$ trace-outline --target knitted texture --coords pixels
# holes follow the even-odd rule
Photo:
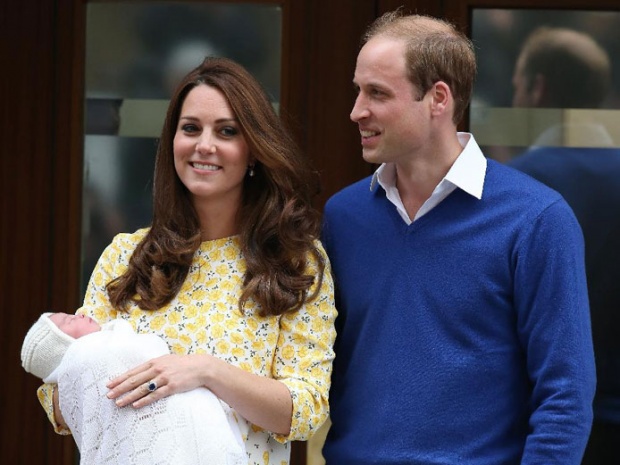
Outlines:
[[[285,384],[290,391],[293,403],[291,428],[288,435],[275,434],[252,424],[228,406],[224,406],[227,415],[239,424],[244,434],[247,465],[262,465],[269,464],[286,465],[290,463],[290,448],[292,441],[305,440],[321,426],[328,414],[328,400],[333,354],[332,346],[336,335],[333,323],[336,315],[333,299],[333,283],[328,266],[317,298],[306,302],[297,312],[290,312],[280,317],[260,316],[260,306],[250,298],[242,314],[238,307],[246,264],[242,254],[239,236],[202,242],[195,255],[187,277],[179,293],[166,305],[157,311],[143,311],[134,304],[130,304],[126,313],[117,312],[109,302],[106,286],[108,282],[125,273],[132,253],[148,231],[144,229],[131,234],[119,234],[104,251],[91,276],[82,308],[77,313],[87,315],[103,324],[119,317],[128,320],[138,333],[151,333],[160,336],[175,354],[210,354],[244,370],[258,375],[276,379]],[[43,385],[37,393],[49,418],[52,411],[50,385]],[[317,275],[316,261],[310,257],[308,274]],[[317,240],[316,246],[323,255],[323,247]]]
[[[247,463],[240,432],[233,430],[225,415],[222,405],[214,394],[203,388],[163,398],[146,407],[135,409],[130,406],[120,408],[105,395],[108,391],[105,385],[112,378],[154,357],[169,353],[164,341],[152,334],[135,335],[127,322],[119,321],[114,331],[106,330],[77,339],[68,351],[57,372],[60,408],[79,448],[82,464],[151,465],[206,465],[210,464],[239,465]],[[119,331],[120,323],[129,326],[129,330]]]
[[[427,214],[408,226],[400,217],[380,186],[371,192],[368,178],[336,194],[325,206],[324,242],[334,273],[338,308],[336,353],[330,398],[332,424],[323,452],[328,464],[462,464],[475,465],[540,463],[563,465],[578,465],[587,440],[592,417],[591,406],[595,382],[581,232],[571,210],[557,193],[513,169],[489,160],[481,201],[458,189]]]
[[[23,368],[28,372],[44,380],[58,367],[67,349],[76,340],[62,331],[50,320],[51,313],[43,313],[28,331],[24,339],[21,351],[21,359]]]
[[[586,266],[594,346],[597,370],[597,391],[594,402],[594,417],[604,422],[620,424],[620,345],[618,341],[620,322],[620,268],[618,264],[620,260],[620,192],[620,150],[615,148],[557,147],[534,147],[511,161],[509,165],[522,171],[558,191],[572,208],[583,230],[586,247]]]

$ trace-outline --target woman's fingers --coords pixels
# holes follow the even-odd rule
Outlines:
[[[147,372],[143,372],[138,374],[132,375],[131,377],[117,378],[118,382],[114,382],[114,380],[107,385],[108,388],[111,388],[107,395],[108,398],[114,399],[130,391],[135,390],[139,386],[149,380]]]
[[[194,355],[179,356],[170,354],[156,358],[125,373],[109,381],[106,386],[111,389],[107,394],[107,398],[115,400],[116,405],[120,407],[131,405],[136,408],[144,406],[164,397],[180,392],[191,390],[204,384],[198,375],[200,371],[195,368],[204,359],[200,356]]]
[[[123,407],[131,404],[134,407],[139,407],[147,405],[164,396],[160,390],[163,386],[161,381],[158,382],[156,378],[151,379],[146,377],[145,372],[128,379],[120,384],[115,388],[108,392],[107,397],[112,400],[116,399],[115,404],[120,407]],[[142,379],[147,379],[147,381],[138,381]]]
[[[117,400],[117,405],[122,406],[130,404],[135,408],[140,408],[150,404],[161,398],[165,397],[165,387],[158,385],[157,380],[155,379],[147,382],[133,392],[141,391],[145,394],[138,396],[136,400],[125,399],[126,396],[119,400],[125,401],[120,405]]]
[[[110,381],[106,386],[111,389],[107,394],[108,399],[116,399],[116,405],[123,406],[129,404],[142,397],[149,395],[157,389],[157,382],[151,384],[156,374],[150,363],[139,366]]]
[[[109,381],[106,385],[109,389],[113,389],[123,383],[127,383],[125,385],[133,388],[140,383],[139,379],[142,374],[147,371],[151,368],[152,365],[149,361],[149,363],[141,365],[133,369],[128,371],[121,375]]]

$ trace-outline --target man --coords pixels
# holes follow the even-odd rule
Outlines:
[[[508,163],[561,193],[572,208],[583,230],[586,248],[586,272],[588,284],[597,372],[597,390],[594,402],[594,421],[589,443],[583,461],[584,465],[617,465],[620,461],[620,316],[620,215],[620,152],[604,126],[589,122],[557,124],[546,128],[539,134],[532,147]],[[610,60],[605,50],[589,35],[572,29],[543,27],[535,30],[526,38],[518,58],[513,79],[514,91],[513,106],[533,108],[599,108],[609,91],[611,78]],[[566,139],[572,140],[572,146],[565,146]]]
[[[331,259],[337,289],[339,313],[335,363],[330,396],[332,425],[323,451],[328,465],[413,464],[579,464],[590,430],[595,379],[581,231],[572,211],[559,194],[517,171],[485,158],[472,136],[455,130],[469,102],[476,69],[472,43],[452,26],[434,18],[387,13],[369,28],[358,57],[353,81],[359,92],[350,118],[359,125],[364,160],[381,165],[375,174],[335,194],[325,206],[324,242]]]

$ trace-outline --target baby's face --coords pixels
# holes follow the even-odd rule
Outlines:
[[[58,326],[58,328],[66,334],[76,339],[82,336],[96,332],[101,329],[100,325],[94,320],[88,316],[63,313],[56,313],[50,316],[50,320]]]

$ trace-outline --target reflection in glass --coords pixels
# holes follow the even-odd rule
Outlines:
[[[155,152],[170,94],[179,79],[198,64],[207,55],[225,56],[240,62],[260,81],[277,106],[280,92],[281,42],[281,7],[267,4],[234,4],[219,2],[186,3],[174,2],[90,2],[87,6],[86,49],[86,70],[83,213],[82,288],[83,292],[97,259],[116,233],[133,231],[150,224],[152,212],[151,191]]]
[[[620,74],[612,69],[613,64],[620,62],[620,12],[476,9],[473,14],[472,37],[478,50],[479,75],[470,112],[471,129],[488,157],[500,160],[550,186],[561,194],[572,208],[583,230],[586,249],[586,263],[593,337],[597,368],[597,389],[594,405],[594,423],[583,465],[603,465],[620,463],[620,289],[620,110]]]
[[[604,128],[609,138],[594,137],[584,142],[584,134],[577,129],[573,131],[564,131],[558,143],[570,146],[620,146],[620,113],[614,110],[620,108],[620,73],[611,71],[611,80],[602,99],[595,99],[593,103],[570,104],[571,100],[565,101],[559,100],[533,105],[520,104],[518,109],[513,107],[515,69],[521,48],[528,35],[541,26],[566,28],[589,36],[606,52],[612,64],[620,55],[620,42],[617,37],[620,26],[620,12],[596,12],[565,10],[536,10],[474,9],[472,18],[472,37],[477,49],[479,71],[470,112],[470,126],[481,146],[490,148],[487,152],[489,156],[505,161],[534,143],[548,145],[552,142],[536,139],[544,130],[554,125],[583,127],[583,122],[588,121]],[[594,87],[581,79],[576,68],[566,63],[562,63],[571,72],[559,74],[552,82],[551,76],[546,85],[566,94],[587,97]]]
[[[281,31],[281,10],[278,6],[211,2],[192,3],[166,2],[112,2],[94,3],[90,2],[87,11],[87,36],[86,81],[87,97],[102,95],[113,95],[131,99],[168,99],[178,79],[196,65],[198,61],[206,55],[226,56],[239,62],[252,72],[275,100],[279,100]]]

